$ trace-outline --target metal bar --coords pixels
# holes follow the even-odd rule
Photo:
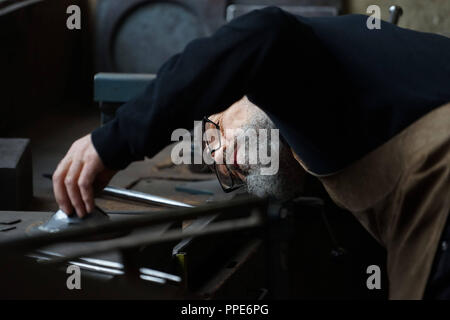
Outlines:
[[[94,75],[94,101],[99,102],[106,102],[118,103],[120,104],[128,101],[142,93],[152,80],[156,78],[156,74],[111,73],[98,73]]]
[[[111,275],[124,275],[124,265],[118,262],[94,258],[89,258],[81,257],[78,259],[82,262],[74,261],[70,261],[67,263],[79,266],[83,269],[105,273]],[[147,277],[143,280],[151,281],[155,281],[155,279],[159,279],[155,282],[161,283],[166,282],[166,280],[179,283],[182,280],[179,276],[156,270],[145,267],[141,267],[139,270],[141,274],[140,278]],[[45,255],[33,254],[29,254],[25,256],[45,261],[50,261],[56,257],[58,258],[65,257],[59,253],[43,250],[39,250],[37,252]]]
[[[178,201],[158,196],[136,191],[120,188],[108,186],[103,189],[102,194],[120,198],[127,200],[135,201],[155,205],[162,205],[172,207],[178,207],[191,208],[195,206]]]
[[[16,224],[21,222],[21,219],[15,219],[17,220],[8,221],[4,221],[0,222],[0,225],[11,225]]]
[[[184,231],[193,230],[200,230],[204,228],[211,223],[215,219],[216,219],[218,215],[212,215],[214,216],[209,216],[198,219],[193,222],[188,226],[184,229]],[[186,238],[181,241],[176,245],[174,247],[172,251],[172,255],[176,255],[183,251],[187,245],[188,245],[192,242],[193,238],[192,237],[190,238]]]
[[[80,260],[91,263],[106,267],[110,268],[123,269],[124,267],[124,265],[122,263],[111,261],[94,258],[86,258],[80,257]]]
[[[110,268],[92,265],[93,264],[82,263],[74,261],[68,261],[68,263],[74,265],[78,266],[83,269],[104,273],[111,275],[123,275],[125,271]],[[53,261],[51,260],[44,260],[47,261]]]

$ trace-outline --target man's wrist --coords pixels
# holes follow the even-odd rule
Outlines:
[[[129,149],[128,143],[124,136],[120,133],[118,120],[115,119],[94,130],[91,135],[91,138],[93,145],[106,168],[116,170],[121,170],[127,167],[133,160],[133,158]]]

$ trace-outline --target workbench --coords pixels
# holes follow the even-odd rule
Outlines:
[[[94,238],[88,237],[82,240],[57,243],[27,253],[25,258],[34,272],[42,268],[54,271],[50,281],[55,284],[63,278],[65,268],[69,265],[78,265],[82,269],[83,281],[96,288],[88,294],[81,295],[70,292],[69,298],[87,297],[96,298],[110,296],[110,288],[119,283],[123,293],[111,297],[127,298],[132,288],[134,293],[129,296],[143,298],[159,299],[188,298],[208,299],[221,296],[238,297],[257,298],[261,293],[259,287],[263,287],[263,273],[258,278],[254,276],[254,269],[248,267],[249,263],[255,265],[255,259],[261,259],[261,242],[252,237],[237,238],[233,235],[211,236],[208,240],[194,239],[168,241],[157,245],[143,246],[127,251],[133,253],[124,255],[124,251],[112,250],[87,256],[79,256],[79,252],[88,252],[92,249],[120,245],[125,242],[132,243],[148,236],[155,238],[163,235],[170,230],[200,228],[216,220],[217,215],[201,219],[192,219],[177,223],[164,223],[121,234],[116,233]],[[157,170],[153,161],[144,161],[133,165],[115,177],[111,185],[156,195],[198,206],[229,201],[237,194],[225,194],[214,176],[208,173],[204,174],[193,173],[186,167],[166,167],[162,165],[163,169]],[[8,223],[13,222],[17,223],[2,226],[0,234],[0,243],[34,236],[39,233],[37,227],[45,223],[55,212],[49,211],[0,211],[0,222]],[[173,211],[169,208],[121,200],[106,196],[102,196],[96,199],[96,205],[108,213],[112,222],[120,222],[139,217],[166,212],[168,216]],[[140,274],[138,289],[134,287],[136,283],[128,278],[124,260],[133,259],[133,265],[139,266]],[[59,273],[51,266],[43,266],[42,262],[72,256],[78,257],[59,267]],[[52,291],[45,292],[51,296],[55,293],[67,295],[63,288],[58,287]],[[253,278],[241,275],[241,270],[249,274],[253,273]],[[247,281],[248,286],[241,287]],[[106,290],[98,290],[99,286]],[[28,294],[33,291],[28,288]],[[2,276],[8,275],[3,271]]]

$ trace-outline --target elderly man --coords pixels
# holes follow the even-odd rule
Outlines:
[[[293,196],[301,191],[302,175],[306,172],[319,178],[334,201],[352,212],[375,238],[387,249],[390,299],[419,299],[425,297],[449,297],[449,262],[446,241],[450,231],[446,221],[450,206],[450,65],[450,38],[407,30],[382,22],[381,29],[367,30],[365,16],[347,16],[327,18],[307,18],[294,16],[274,7],[248,13],[222,27],[213,36],[192,41],[182,53],[175,55],[163,65],[145,93],[120,108],[116,119],[74,143],[56,170],[54,177],[55,197],[62,210],[69,213],[75,210],[81,217],[93,209],[94,189],[103,187],[118,170],[125,168],[130,162],[154,155],[167,143],[173,130],[180,127],[192,126],[193,120],[208,116],[203,125],[225,129],[231,127],[266,129],[278,128],[281,136],[278,174],[270,178],[258,174],[259,164],[218,163],[215,167],[224,189],[230,190],[245,182],[252,193],[282,198]],[[223,144],[207,140],[206,147],[213,158],[230,147],[229,138],[221,134]]]

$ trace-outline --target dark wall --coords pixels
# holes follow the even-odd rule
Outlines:
[[[12,128],[37,118],[41,114],[59,108],[65,101],[75,99],[83,101],[90,101],[90,53],[88,19],[84,19],[82,14],[82,30],[69,30],[66,26],[67,15],[66,10],[69,5],[76,4],[83,8],[84,1],[74,0],[46,0],[0,16],[0,39],[1,43],[0,60],[1,79],[0,84],[0,135],[4,135]]]

